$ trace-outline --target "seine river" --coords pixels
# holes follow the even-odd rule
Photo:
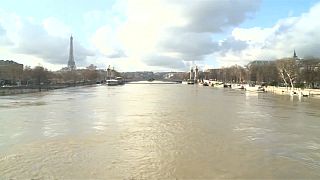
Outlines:
[[[257,178],[316,178],[320,179],[320,99],[305,98],[299,99],[265,93],[246,93],[245,91],[178,84],[127,84],[123,86],[110,87],[106,86],[78,87],[57,90],[47,92],[0,97],[0,179],[91,179],[95,178],[108,179],[152,179]]]

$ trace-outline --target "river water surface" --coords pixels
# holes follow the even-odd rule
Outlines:
[[[62,89],[48,92],[0,97],[0,179],[12,178],[17,179],[80,179],[96,178],[107,179],[154,179],[235,178],[320,178],[320,100],[309,98],[300,99],[263,93],[248,93],[236,90],[178,84],[127,84],[123,86],[110,87],[104,86],[81,87]]]

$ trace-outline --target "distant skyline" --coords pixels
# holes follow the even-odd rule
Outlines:
[[[242,65],[257,59],[264,60],[292,56],[294,48],[299,57],[310,56],[320,57],[320,32],[320,2],[315,0],[174,0],[78,0],[0,0],[0,59],[10,59],[26,65],[34,66],[40,64],[51,70],[57,70],[67,66],[69,50],[69,38],[72,34],[74,38],[74,58],[77,67],[81,68],[94,64],[99,68],[106,69],[109,64],[119,71],[187,71],[191,65],[196,64],[202,69],[209,68],[216,68],[235,64]]]

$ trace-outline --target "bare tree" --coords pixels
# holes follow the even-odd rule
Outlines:
[[[41,66],[36,66],[36,67],[32,69],[32,79],[34,79],[36,84],[36,85],[40,85],[46,83],[48,79],[49,75],[49,71],[45,68]]]
[[[98,73],[96,69],[97,67],[92,64],[86,68],[83,72],[83,74],[86,80],[93,81],[97,80],[98,76]]]
[[[278,79],[278,72],[275,61],[252,61],[254,62],[250,62],[246,67],[248,71],[248,81],[250,81],[256,83],[261,83],[274,84]]]
[[[23,76],[22,74],[23,78],[22,78],[25,83],[25,85],[29,85],[29,84],[32,80],[32,68],[29,66],[25,66],[23,70]]]
[[[276,61],[276,65],[278,69],[280,75],[287,87],[288,82],[289,80],[292,89],[294,88],[294,84],[293,84],[296,79],[297,79],[298,75],[298,66],[296,60],[292,58],[284,58],[286,59],[281,59]]]

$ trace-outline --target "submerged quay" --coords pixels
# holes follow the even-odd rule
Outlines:
[[[66,88],[70,87],[83,86],[87,86],[96,84],[92,82],[87,82],[85,83],[74,83],[62,84],[48,85],[44,85],[38,86],[40,85],[26,86],[20,86],[4,87],[0,87],[0,96],[4,96],[11,95],[19,94],[34,93],[39,92],[52,90]]]
[[[263,92],[267,92],[280,95],[293,95],[307,97],[320,97],[320,89],[300,88],[283,87],[273,86],[261,86],[257,85],[252,87],[248,84],[228,83],[220,82],[216,81],[205,80],[204,79],[202,83],[198,83],[198,85],[211,86],[222,88],[222,87],[226,87],[234,89],[239,89],[248,90],[247,88],[251,87],[249,91],[257,91],[262,92],[261,89],[263,89]],[[187,84],[186,81],[185,84]]]
[[[293,89],[289,87],[283,87],[267,86],[265,89],[266,92],[270,92],[275,94],[286,95],[292,95],[293,92],[293,95],[303,96],[314,97],[320,97],[320,89],[311,89],[293,88]]]

